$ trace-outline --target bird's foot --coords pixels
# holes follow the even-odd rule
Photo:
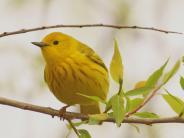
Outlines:
[[[62,120],[67,119],[66,113],[66,109],[71,106],[69,105],[67,105],[63,107],[59,110],[60,117],[60,121],[62,119],[64,119]]]

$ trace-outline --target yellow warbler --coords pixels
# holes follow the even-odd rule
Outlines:
[[[49,34],[40,42],[31,42],[35,45],[40,47],[44,58],[46,62],[46,65],[44,74],[45,80],[48,85],[50,89],[57,99],[64,103],[68,105],[80,104],[81,113],[88,114],[93,114],[100,113],[99,103],[88,98],[84,96],[80,95],[81,94],[89,96],[96,96],[104,100],[105,100],[107,95],[109,86],[108,76],[108,72],[103,62],[100,58],[91,48],[70,36],[59,32],[54,32]]]

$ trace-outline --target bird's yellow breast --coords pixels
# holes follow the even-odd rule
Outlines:
[[[55,60],[56,61],[52,61],[52,65],[47,64],[45,70],[45,79],[50,89],[55,96],[61,101],[69,105],[76,104],[90,104],[95,101],[92,101],[78,94],[79,93],[86,95],[101,97],[99,98],[104,99],[106,98],[109,85],[108,80],[108,73],[106,69],[96,63],[92,61],[83,54],[79,53],[81,52],[76,52],[71,53],[64,58]]]

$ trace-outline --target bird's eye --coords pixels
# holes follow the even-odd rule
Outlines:
[[[56,40],[54,41],[53,42],[54,45],[58,45],[59,43],[60,42]]]

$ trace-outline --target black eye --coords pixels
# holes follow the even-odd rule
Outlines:
[[[60,42],[56,40],[54,41],[53,42],[54,45],[58,45],[59,43]]]

